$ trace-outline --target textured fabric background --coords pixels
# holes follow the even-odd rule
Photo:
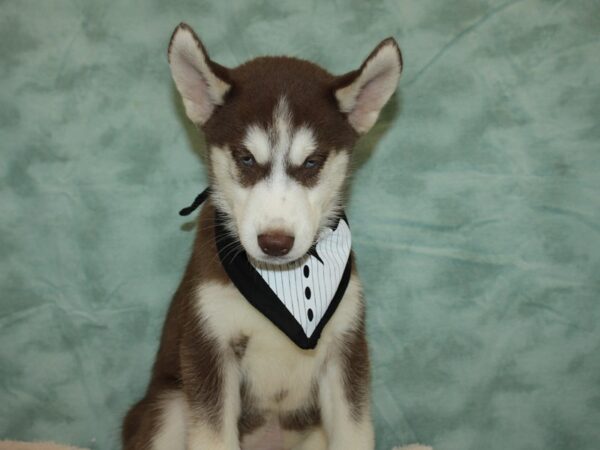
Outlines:
[[[381,39],[394,35],[404,51],[405,69],[400,88],[373,131],[363,139],[355,155],[356,172],[348,211],[369,306],[368,324],[374,361],[373,406],[380,450],[417,440],[443,450],[599,449],[600,436],[600,2],[583,0],[457,1],[418,0],[402,1],[170,1],[2,0],[0,12],[0,438],[47,439],[100,449],[117,449],[121,416],[145,388],[165,311],[187,259],[193,235],[191,222],[176,215],[206,184],[202,161],[202,139],[185,120],[166,62],[166,47],[172,29],[183,19],[196,28],[216,61],[233,66],[259,54],[289,54],[313,60],[338,73],[354,69]]]

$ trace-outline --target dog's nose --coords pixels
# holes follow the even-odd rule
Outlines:
[[[270,256],[282,256],[288,254],[294,243],[294,237],[286,234],[280,231],[270,231],[267,233],[258,235],[258,245],[264,253]]]

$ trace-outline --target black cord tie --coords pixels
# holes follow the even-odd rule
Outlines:
[[[195,210],[207,199],[210,194],[210,187],[208,187],[198,195],[196,197],[191,205],[180,210],[179,215],[183,216],[187,216],[191,214]]]

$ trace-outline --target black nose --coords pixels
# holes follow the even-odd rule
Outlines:
[[[280,231],[271,231],[267,233],[258,235],[258,245],[264,253],[270,256],[282,256],[288,254],[294,243],[294,236],[290,236]]]

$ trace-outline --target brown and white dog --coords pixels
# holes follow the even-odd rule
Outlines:
[[[374,435],[370,412],[368,347],[365,335],[365,311],[359,278],[354,269],[345,293],[314,349],[302,350],[245,300],[229,279],[218,258],[214,232],[215,207],[227,218],[227,227],[250,257],[274,266],[303,258],[325,228],[342,210],[342,191],[348,174],[351,151],[358,137],[373,126],[382,108],[396,89],[402,68],[401,51],[392,37],[381,42],[357,70],[336,77],[311,62],[288,57],[259,57],[230,70],[212,61],[191,27],[181,23],[173,33],[168,52],[172,75],[190,119],[203,130],[207,143],[211,196],[200,215],[193,252],[184,276],[170,306],[149,387],[144,398],[131,408],[122,426],[124,449],[191,450],[287,449],[308,450],[373,450]]]

